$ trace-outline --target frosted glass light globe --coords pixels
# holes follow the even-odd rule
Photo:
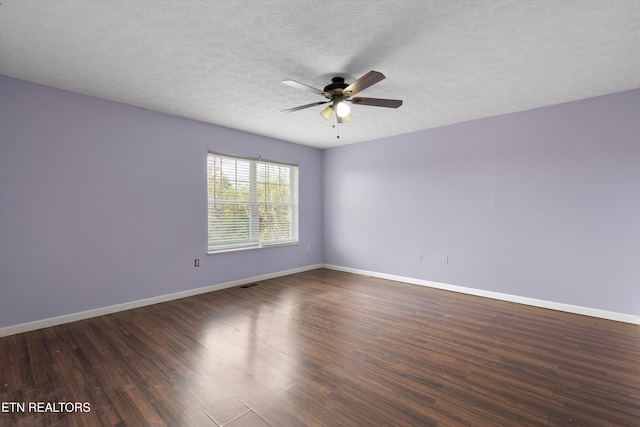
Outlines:
[[[336,108],[336,115],[341,118],[343,118],[349,115],[350,111],[350,107],[343,101],[341,101],[337,103]]]

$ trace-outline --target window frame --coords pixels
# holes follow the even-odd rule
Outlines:
[[[207,155],[207,253],[211,254],[299,244],[299,165],[295,164],[256,158],[223,153],[208,150]],[[248,183],[248,199],[243,200],[216,198],[216,186],[225,185],[223,180],[215,182],[216,172],[211,173],[211,163],[212,159],[215,164],[218,160],[222,168],[222,162],[235,163],[235,170],[237,174],[238,165],[242,163],[245,179],[247,176],[246,163],[248,163],[248,180],[239,181],[236,175],[230,182],[237,187],[239,182],[245,184],[243,191],[247,191],[246,183]],[[234,228],[243,225],[238,221],[217,221],[212,221],[211,205],[217,206],[226,205],[244,206],[248,216],[248,235],[231,241],[221,239],[215,240],[211,236],[216,224],[220,228],[229,227]],[[261,240],[261,212],[267,211],[271,208],[283,208],[287,211],[288,221],[284,223],[288,233],[281,238],[270,240]],[[259,185],[264,185],[263,192],[272,185],[276,185],[277,188],[288,187],[288,199],[284,201],[265,200],[264,196],[259,201],[258,190]],[[277,168],[279,180],[277,184],[273,184],[266,178],[269,168]],[[280,177],[282,169],[289,174],[282,184]],[[262,182],[259,175],[260,164],[264,167]],[[214,186],[214,197],[212,198],[212,182]],[[229,233],[227,237],[233,237],[233,233]],[[270,228],[263,225],[263,229]],[[229,180],[225,175],[224,180]]]

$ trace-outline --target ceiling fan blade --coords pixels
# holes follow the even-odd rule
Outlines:
[[[337,116],[337,122],[340,123],[345,123],[349,121],[353,118],[351,114],[346,115],[348,116],[343,117]]]
[[[289,109],[281,110],[281,112],[291,112],[300,110],[308,108],[319,105],[325,104],[331,101],[319,101],[321,102],[317,102],[300,106],[291,108]]]
[[[361,91],[386,78],[382,73],[375,71],[371,71],[366,74],[345,88],[343,89],[342,93],[346,96],[352,96]]]
[[[348,100],[354,104],[374,106],[394,108],[398,108],[403,104],[402,100],[383,99],[377,98],[369,98],[358,97]]]
[[[328,93],[316,88],[307,85],[293,80],[284,80],[281,82],[292,87],[312,92],[326,97],[330,99],[331,95]]]
[[[333,112],[333,105],[330,105],[327,107],[321,112],[319,113],[328,121],[329,121]]]

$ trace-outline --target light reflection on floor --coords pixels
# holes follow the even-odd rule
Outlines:
[[[239,417],[254,417],[253,410],[244,402],[243,397],[249,393],[264,393],[266,402],[271,393],[277,393],[295,384],[300,366],[297,347],[293,339],[296,330],[302,327],[299,321],[301,306],[290,297],[287,304],[260,304],[257,309],[255,305],[249,310],[226,307],[223,313],[216,313],[197,339],[202,345],[195,356],[191,356],[191,360],[197,365],[192,369],[200,375],[185,386],[190,389],[191,401],[185,402],[185,416],[192,417],[194,413],[204,411],[206,416],[218,424],[223,425]]]

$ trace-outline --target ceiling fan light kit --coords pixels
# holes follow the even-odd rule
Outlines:
[[[350,113],[350,108],[346,103],[344,100],[340,99],[335,101],[336,102],[335,107],[336,115],[341,118],[343,118],[347,117]]]
[[[282,110],[284,112],[292,112],[308,108],[318,105],[331,103],[319,114],[329,122],[334,112],[338,123],[344,123],[352,119],[351,110],[347,102],[354,104],[392,108],[399,108],[402,104],[402,100],[398,100],[375,98],[360,98],[362,97],[350,98],[354,95],[386,78],[382,73],[375,71],[371,71],[366,74],[351,84],[345,83],[344,77],[333,77],[331,83],[326,86],[321,90],[293,80],[284,80],[281,82],[290,86],[324,96],[327,100]]]

